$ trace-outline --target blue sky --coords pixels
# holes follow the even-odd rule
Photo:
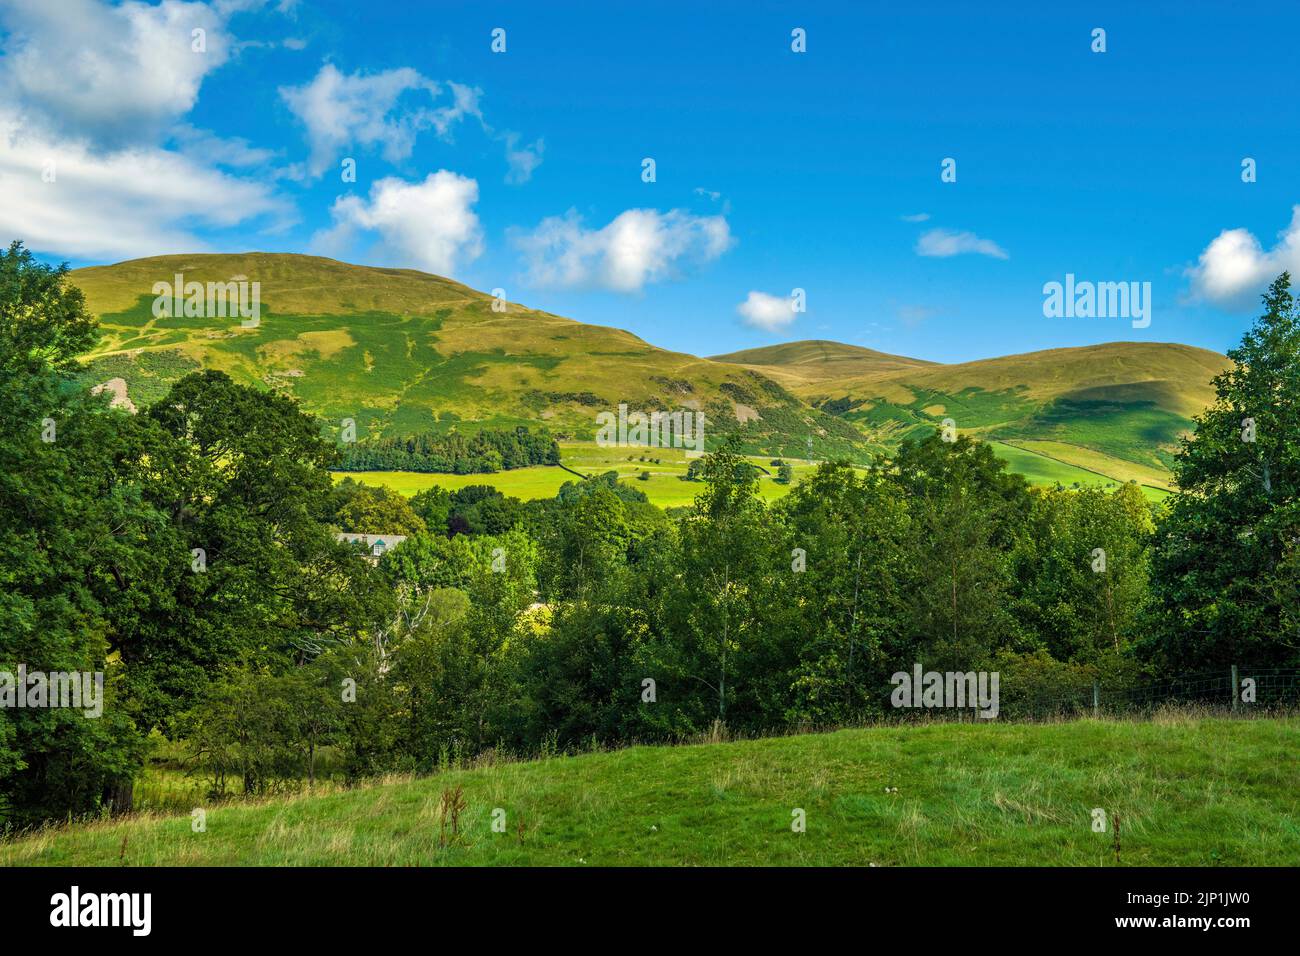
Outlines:
[[[1018,4],[718,3],[707,4],[318,2],[106,3],[95,0],[0,0],[0,238],[22,238],[43,256],[83,265],[171,252],[267,250],[326,254],[350,261],[427,269],[580,321],[624,327],[657,345],[703,355],[796,339],[825,338],[946,362],[1115,340],[1177,341],[1225,351],[1249,324],[1260,288],[1282,268],[1300,269],[1300,133],[1295,100],[1297,8],[1294,4]],[[1044,318],[1044,282],[1078,280],[1152,283],[1152,324],[1138,330],[1125,318]],[[806,312],[784,307],[793,288],[806,290]],[[941,182],[942,159],[956,160],[956,182]],[[792,29],[806,30],[806,53],[792,51]],[[1256,160],[1257,182],[1241,181],[1245,157]],[[356,160],[356,183],[342,181],[341,162]],[[505,53],[491,51],[493,29],[505,29]],[[1105,29],[1105,53],[1092,52],[1094,28]],[[656,182],[642,181],[644,158],[654,158]],[[193,29],[204,29],[204,50],[194,51]]]

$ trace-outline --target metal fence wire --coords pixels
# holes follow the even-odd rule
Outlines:
[[[1002,685],[1000,716],[1006,719],[1033,720],[1066,719],[1089,716],[1140,716],[1161,709],[1183,706],[1194,706],[1244,715],[1300,706],[1300,668],[1256,668],[1234,665],[1229,668],[1187,674],[1163,681],[1141,682],[1128,686],[1117,687],[1098,682],[1065,690],[1058,688],[1018,688],[1012,683]]]

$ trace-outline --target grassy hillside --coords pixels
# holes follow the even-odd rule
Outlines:
[[[791,391],[818,407],[856,424],[875,440],[886,444],[932,428],[945,417],[952,417],[963,432],[1008,443],[1054,459],[1064,465],[1095,472],[1118,481],[1136,480],[1157,488],[1168,488],[1169,470],[1180,436],[1192,430],[1192,418],[1215,399],[1211,379],[1229,363],[1218,353],[1180,344],[1117,342],[1084,347],[1048,350],[951,365],[917,365],[894,368],[875,367],[871,358],[864,358],[862,370],[845,375],[817,375],[804,370],[808,364],[818,365],[813,348],[800,348],[802,382],[789,382]],[[752,368],[780,358],[785,345],[739,353]],[[820,365],[827,370],[844,368],[845,352],[829,352]]]
[[[222,369],[238,380],[289,392],[328,421],[354,418],[359,436],[447,430],[462,423],[474,427],[544,424],[561,437],[594,438],[597,413],[626,402],[632,410],[691,409],[705,412],[709,440],[737,431],[751,449],[764,453],[807,456],[810,437],[817,455],[859,454],[865,443],[853,425],[810,408],[770,378],[751,370],[659,349],[620,329],[584,324],[509,302],[504,312],[492,310],[493,298],[450,280],[410,270],[362,267],[310,256],[252,253],[158,257],[78,270],[72,275],[100,320],[105,338],[88,358],[87,380],[99,383],[120,377],[136,406],[156,401],[175,378],[199,367]],[[152,284],[170,280],[178,272],[190,283],[242,279],[261,283],[262,318],[258,328],[242,328],[238,318],[154,317]]]
[[[1300,740],[1300,719],[1172,719],[1152,722],[1085,721],[1042,725],[934,724],[684,747],[649,747],[524,763],[496,765],[321,795],[207,807],[206,832],[193,833],[189,814],[71,826],[0,844],[0,865],[995,865],[1116,866],[1114,834],[1091,831],[1094,807],[1121,821],[1120,866],[1300,865],[1300,769],[1293,757]],[[459,786],[466,802],[456,837],[440,848],[440,797]],[[791,832],[792,810],[806,813],[806,833]],[[507,833],[492,832],[492,814],[504,810]]]
[[[951,416],[963,432],[999,442],[998,453],[1033,480],[1090,483],[1135,480],[1157,491],[1167,490],[1172,456],[1195,415],[1214,398],[1209,380],[1228,363],[1222,355],[1188,346],[1156,343],[1112,343],[943,365],[828,341],[797,342],[703,358],[658,348],[621,329],[584,324],[512,303],[494,312],[492,297],[451,280],[406,269],[369,268],[310,256],[252,253],[158,257],[78,270],[73,274],[100,319],[105,338],[87,359],[86,382],[109,383],[136,407],[156,401],[175,378],[200,367],[223,369],[238,380],[288,392],[328,422],[355,419],[359,436],[543,424],[561,439],[591,442],[598,414],[626,402],[631,409],[705,411],[708,442],[738,433],[751,453],[792,458],[847,456],[859,462]],[[261,282],[262,320],[257,328],[242,328],[237,318],[154,317],[152,285],[178,274],[197,282],[243,280]]]
[[[823,381],[933,366],[932,362],[884,353],[862,347],[824,340],[808,340],[734,352],[711,357],[715,361],[743,365],[773,377],[789,388]]]

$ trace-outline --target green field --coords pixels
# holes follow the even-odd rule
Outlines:
[[[0,845],[0,865],[686,865],[847,865],[1294,866],[1300,864],[1300,719],[1239,720],[1174,716],[1149,722],[1082,721],[1056,724],[928,724],[678,747],[642,747],[523,763],[504,763],[310,796],[206,807],[206,832],[192,833],[190,815],[141,817],[56,828]],[[460,786],[465,800],[456,835],[440,847],[440,797]],[[1092,832],[1094,807],[1121,821],[1118,861],[1113,832]],[[493,810],[503,811],[507,833],[492,832]],[[791,831],[796,809],[806,813],[806,833]]]
[[[598,474],[614,470],[634,487],[646,493],[652,503],[664,508],[690,505],[702,486],[682,480],[688,464],[683,451],[672,449],[602,449],[590,443],[561,443],[561,460],[569,467],[587,474]],[[508,496],[528,500],[552,498],[565,482],[578,480],[574,474],[554,466],[535,466],[488,474],[453,475],[396,471],[335,472],[335,481],[348,477],[366,484],[384,486],[408,496],[435,486],[455,490],[471,485],[489,484]],[[1002,442],[991,442],[995,455],[1007,462],[1010,470],[1024,476],[1031,484],[1113,488],[1124,482],[1120,478],[1105,476],[1044,454]],[[792,485],[780,485],[769,475],[760,475],[759,493],[767,501],[777,500],[817,467],[815,462],[790,460],[795,476]],[[1152,501],[1161,501],[1169,494],[1161,488],[1142,486],[1143,493]],[[751,461],[775,473],[768,457],[750,457]],[[652,477],[643,481],[636,477],[646,471]]]
[[[1022,475],[1032,484],[1046,486],[1058,484],[1071,488],[1076,483],[1082,487],[1094,486],[1113,489],[1126,480],[1084,469],[1053,457],[1003,442],[993,441],[992,445],[995,455],[1008,463],[1009,470]],[[1142,485],[1142,492],[1151,501],[1161,501],[1170,494],[1163,489]],[[1033,443],[1035,447],[1049,446],[1053,443]]]
[[[681,449],[600,448],[593,444],[561,443],[561,459],[567,467],[591,476],[614,470],[633,487],[646,493],[652,503],[664,508],[690,505],[703,486],[697,482],[683,481],[689,462]],[[366,484],[381,485],[408,496],[435,486],[454,490],[471,485],[489,484],[506,495],[526,500],[552,498],[565,482],[581,480],[575,475],[556,466],[535,466],[487,474],[456,475],[391,471],[335,472],[335,481],[348,477]],[[760,476],[759,493],[766,500],[775,500],[785,495],[801,477],[815,470],[815,463],[791,461],[794,472],[794,483],[782,485],[773,480],[775,473],[767,456],[750,460],[774,473]],[[642,471],[651,474],[649,479],[641,480],[637,477]]]
[[[1229,363],[1218,353],[1175,343],[1117,342],[998,357],[950,365],[926,363],[831,343],[804,341],[720,356],[770,374],[804,400],[851,421],[877,442],[890,443],[932,430],[947,416],[964,433],[984,439],[1005,441],[1120,481],[1134,480],[1157,489],[1167,489],[1180,438],[1194,428],[1193,418],[1215,400],[1211,379]],[[1022,465],[1028,478],[1043,483],[1085,481],[1067,469],[1008,454],[1007,459]]]

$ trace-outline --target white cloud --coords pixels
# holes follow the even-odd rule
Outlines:
[[[308,173],[317,177],[341,159],[343,149],[358,146],[379,146],[388,162],[398,162],[410,156],[418,132],[432,128],[441,136],[447,136],[454,125],[467,116],[481,119],[478,89],[455,83],[445,84],[451,100],[443,105],[400,108],[400,102],[406,93],[425,93],[432,104],[443,96],[443,85],[408,67],[369,74],[361,72],[342,74],[334,65],[326,63],[311,82],[298,87],[281,87],[279,93],[289,108],[306,126],[310,150]]]
[[[1190,277],[1193,296],[1230,308],[1247,308],[1255,303],[1257,294],[1262,292],[1269,282],[1284,270],[1300,275],[1300,204],[1292,207],[1292,218],[1288,226],[1278,234],[1278,242],[1267,252],[1252,233],[1243,228],[1222,231],[1201,253],[1196,264],[1184,273]]]
[[[283,228],[292,212],[262,180],[240,178],[217,167],[245,170],[268,162],[270,154],[237,139],[222,141],[181,121],[196,102],[204,76],[228,60],[233,44],[224,20],[239,4],[207,5],[166,0],[154,6],[132,1],[115,6],[90,0],[70,0],[56,5],[36,0],[0,0],[0,221],[0,240],[21,239],[36,251],[79,258],[123,258],[206,248],[193,230],[229,228],[270,215]],[[191,31],[203,28],[206,53],[192,50]]]
[[[506,131],[502,136],[506,147],[506,158],[509,168],[505,181],[510,184],[521,184],[529,181],[534,170],[541,164],[544,147],[544,141],[540,138],[530,145],[515,149],[520,137],[518,133]]]
[[[1009,258],[1008,253],[992,240],[984,239],[970,232],[955,232],[940,228],[927,230],[918,240],[915,249],[918,255],[929,257],[949,257],[963,254],[974,253],[1004,260]]]
[[[7,101],[28,106],[28,121],[55,133],[87,139],[112,147],[153,139],[195,105],[203,78],[228,60],[231,40],[225,29],[224,16],[205,4],[166,0],[155,6],[131,1],[114,7],[94,0],[7,0],[0,4],[0,23],[8,33],[0,63],[0,90]],[[205,31],[206,52],[193,52],[191,34],[197,28]]]
[[[336,223],[332,229],[317,235],[313,243],[315,250],[330,254],[340,254],[353,244],[363,231],[378,233],[379,243],[373,252],[382,256],[385,264],[412,267],[442,275],[454,275],[458,267],[476,259],[483,251],[482,232],[478,218],[472,208],[479,198],[477,181],[446,170],[439,170],[418,184],[392,177],[381,179],[372,185],[368,203],[356,196],[340,197],[331,209]]]
[[[585,229],[577,212],[571,209],[566,215],[546,218],[531,232],[512,230],[512,241],[524,254],[529,284],[545,287],[597,287],[625,293],[638,292],[647,284],[674,278],[688,268],[711,262],[723,254],[734,242],[724,216],[700,217],[676,208],[665,213],[650,209],[629,209],[601,229]]]
[[[927,213],[917,213],[919,214],[904,215],[900,217],[901,221],[911,223],[919,223],[927,221],[932,217]]]
[[[202,250],[206,245],[190,231],[196,226],[226,228],[260,216],[288,217],[288,208],[261,182],[236,178],[179,153],[150,147],[102,153],[82,145],[25,133],[17,122],[0,117],[0,218],[0,239],[20,238],[35,250],[84,259],[113,259]],[[51,162],[55,181],[46,183],[42,177]]]
[[[482,90],[455,82],[439,82],[408,66],[376,73],[343,73],[327,62],[310,82],[297,87],[280,87],[281,98],[306,128],[310,154],[305,170],[310,177],[318,177],[341,161],[347,150],[359,147],[378,147],[384,159],[394,164],[411,156],[418,135],[428,129],[449,140],[456,126],[464,119],[475,119],[485,134],[504,143],[508,171],[504,181],[513,184],[526,183],[541,163],[544,146],[542,138],[520,147],[520,134],[507,130],[496,133],[486,121],[480,103]]]
[[[758,291],[750,291],[745,301],[737,305],[737,310],[745,324],[771,332],[777,332],[792,324],[796,317],[793,300],[789,297],[781,297]]]
[[[246,168],[266,166],[276,159],[275,151],[252,146],[247,140],[237,137],[223,139],[206,130],[202,130],[186,124],[178,124],[172,131],[172,140],[178,151],[197,162],[230,168]]]

